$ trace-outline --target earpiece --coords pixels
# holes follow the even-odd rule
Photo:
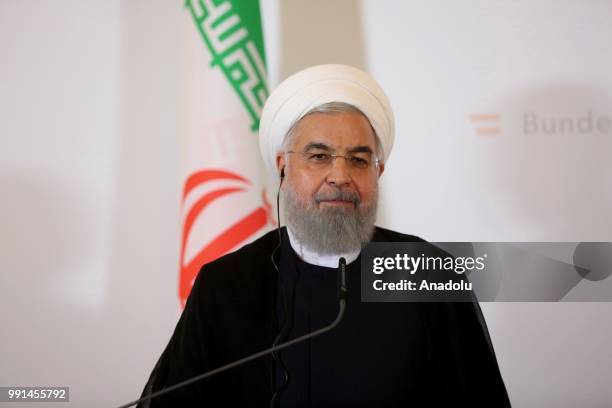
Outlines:
[[[280,178],[282,180],[283,180],[285,176],[284,170],[285,168],[284,166],[282,169],[281,167]]]

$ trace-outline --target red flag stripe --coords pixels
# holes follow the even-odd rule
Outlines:
[[[245,178],[234,173],[222,170],[203,170],[194,173],[190,175],[185,184],[182,199],[184,200],[187,195],[196,187],[201,184],[212,180],[223,179],[228,179],[235,180],[243,182],[247,184],[251,184],[249,180]]]
[[[188,295],[191,289],[192,283],[201,266],[216,259],[225,254],[265,226],[267,222],[267,215],[266,210],[262,207],[260,207],[227,229],[200,251],[197,255],[187,266],[183,267],[183,262],[181,262],[181,278],[179,284],[179,297],[184,301]]]
[[[181,268],[184,261],[184,254],[186,246],[186,241],[188,236],[197,217],[211,202],[225,195],[240,191],[245,191],[241,188],[227,188],[223,189],[219,189],[211,192],[205,195],[196,202],[191,208],[188,213],[184,223],[181,241]]]

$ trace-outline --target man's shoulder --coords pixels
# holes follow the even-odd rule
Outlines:
[[[266,233],[255,240],[243,246],[238,249],[223,256],[208,264],[206,264],[214,267],[234,264],[249,264],[269,261],[273,251],[279,242],[278,231],[276,229]]]
[[[224,255],[210,262],[203,265],[196,279],[200,280],[204,279],[209,282],[214,281],[213,285],[225,285],[246,287],[256,282],[271,269],[271,257],[278,243],[278,230],[272,230],[253,241],[232,252]]]
[[[392,230],[376,226],[372,239],[373,242],[425,242],[425,240],[417,236],[402,233]]]

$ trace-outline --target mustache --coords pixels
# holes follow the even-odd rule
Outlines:
[[[318,204],[323,201],[345,201],[352,202],[356,206],[360,205],[361,200],[359,195],[356,191],[346,190],[334,190],[327,192],[320,192],[315,194],[314,197],[315,202]]]

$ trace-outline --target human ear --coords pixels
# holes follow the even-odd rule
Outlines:
[[[380,163],[378,166],[378,177],[380,177],[383,173],[385,168],[385,164],[384,163]]]
[[[285,156],[283,153],[279,152],[276,157],[276,165],[279,176],[284,176],[284,170],[286,166]]]

